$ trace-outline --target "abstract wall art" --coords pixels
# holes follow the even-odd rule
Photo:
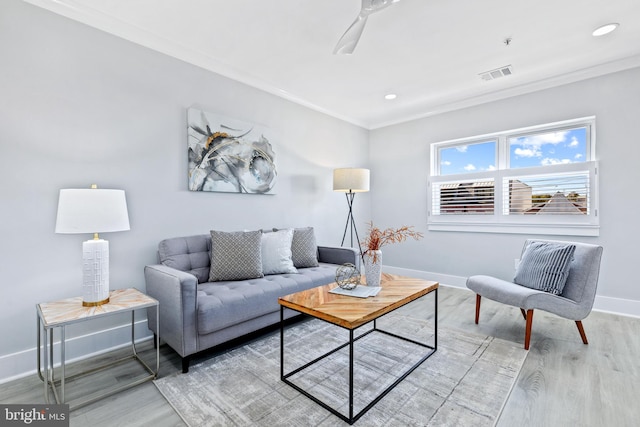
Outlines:
[[[274,151],[271,142],[272,138],[271,131],[263,126],[252,124],[210,113],[194,108],[189,108],[187,112],[188,128],[188,183],[190,191],[230,192],[256,194],[273,194],[277,176]]]

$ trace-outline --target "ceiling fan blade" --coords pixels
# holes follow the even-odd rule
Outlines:
[[[342,36],[334,49],[333,54],[352,54],[363,32],[367,19],[368,15],[379,11],[401,0],[362,0],[361,9],[355,20]]]
[[[368,13],[368,14],[372,13],[377,12],[391,5],[400,1],[401,0],[362,0],[361,13]]]
[[[359,14],[356,19],[345,32],[338,42],[332,54],[352,54],[363,32],[367,19],[367,15]]]

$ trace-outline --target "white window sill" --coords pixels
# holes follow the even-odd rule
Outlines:
[[[549,224],[539,225],[510,224],[480,223],[461,223],[428,223],[428,231],[444,231],[465,232],[488,233],[522,234],[537,235],[554,235],[599,237],[599,225],[553,225]]]

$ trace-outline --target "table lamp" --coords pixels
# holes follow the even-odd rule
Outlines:
[[[353,248],[353,235],[355,231],[358,248],[360,250],[360,243],[352,211],[354,197],[357,192],[369,192],[370,173],[369,169],[355,168],[341,168],[333,170],[333,190],[339,192],[345,192],[348,205],[348,213],[347,220],[344,231],[341,246],[344,245],[344,241],[346,236],[347,230],[350,226],[351,244]]]
[[[98,189],[95,184],[89,189],[60,189],[55,232],[65,234],[94,233],[93,239],[83,242],[83,279],[82,290],[83,306],[98,306],[109,302],[109,242],[99,237],[98,233],[130,230],[125,194],[124,190],[108,189]]]

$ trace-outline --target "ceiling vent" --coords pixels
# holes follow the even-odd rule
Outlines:
[[[513,74],[513,70],[511,65],[507,65],[494,70],[487,71],[479,74],[482,80],[488,81],[492,80]]]

